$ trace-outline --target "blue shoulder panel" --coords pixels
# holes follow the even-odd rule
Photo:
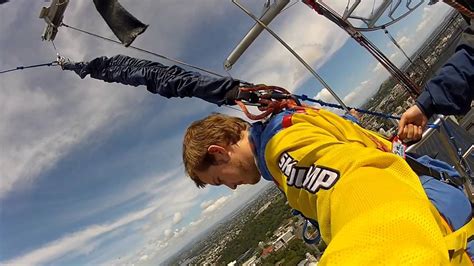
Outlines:
[[[290,115],[294,113],[294,110],[288,110],[278,114],[274,116],[264,123],[260,122],[254,123],[250,131],[250,136],[253,143],[255,147],[255,151],[257,160],[257,166],[260,171],[263,178],[267,180],[272,181],[273,179],[267,167],[266,162],[264,157],[265,153],[265,148],[270,139],[276,134],[283,128],[282,123],[283,119],[286,115]]]

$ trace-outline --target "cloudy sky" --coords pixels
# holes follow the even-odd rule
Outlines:
[[[26,265],[33,264],[69,265],[74,264],[158,264],[176,252],[194,238],[259,192],[267,184],[263,181],[256,186],[243,186],[233,191],[218,186],[199,190],[184,176],[180,153],[183,131],[190,122],[215,111],[241,115],[237,110],[223,107],[218,108],[198,99],[167,99],[148,93],[144,87],[137,88],[87,79],[82,80],[71,72],[64,72],[57,67],[46,67],[0,74],[0,264]],[[278,85],[295,92],[332,101],[328,93],[294,58],[266,33],[260,36],[228,74],[222,69],[223,61],[235,45],[254,23],[229,1],[217,0],[190,1],[186,0],[121,0],[122,5],[150,27],[132,44],[140,47],[202,67],[251,82]],[[342,31],[301,3],[297,3],[282,13],[270,26],[319,72],[347,104],[354,106],[362,103],[388,75],[363,49]],[[40,40],[44,24],[38,17],[40,9],[48,1],[14,0],[0,5],[0,70],[52,61],[56,53],[51,43]],[[77,61],[104,55],[110,56],[120,53],[171,64],[162,60],[61,27],[54,43],[61,54]],[[424,5],[401,22],[388,29],[410,55],[441,21],[449,9],[441,3],[433,6]],[[110,37],[115,38],[95,9],[91,1],[71,1],[64,18],[64,23]],[[368,34],[369,38],[400,66],[404,61],[402,55],[381,31]],[[242,2],[259,14],[264,1],[247,1]],[[348,2],[340,0],[331,5],[335,10],[342,11]],[[370,12],[374,3],[365,0],[360,14]]]

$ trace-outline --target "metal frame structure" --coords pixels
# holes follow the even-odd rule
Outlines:
[[[402,0],[396,0],[396,4],[393,4],[393,0],[383,0],[383,1],[376,10],[373,11],[369,17],[358,16],[354,14],[357,8],[362,1],[361,0],[357,0],[349,7],[351,8],[347,7],[342,17],[345,20],[349,20],[349,19],[361,21],[367,26],[365,27],[354,27],[359,31],[372,31],[382,29],[391,25],[399,21],[404,18],[418,8],[422,4],[424,3],[424,0],[418,0],[417,3],[412,5],[412,0],[405,0],[406,3],[403,7]],[[387,16],[390,20],[384,23],[376,25],[384,13],[387,13]],[[319,2],[327,7],[327,5],[321,0],[317,2]],[[398,11],[402,14],[395,15]]]
[[[256,38],[261,32],[264,28],[290,52],[297,60],[301,62],[310,73],[327,89],[336,100],[344,109],[346,112],[350,112],[348,108],[342,100],[332,89],[316,71],[307,63],[284,41],[273,31],[260,19],[253,14],[237,0],[233,0],[231,1],[256,22],[254,26],[227,58],[224,63],[224,67],[225,65],[230,63],[232,59],[237,58],[237,60],[240,56]],[[287,0],[275,0],[273,7],[268,7],[273,10],[272,15],[267,18],[269,22],[290,2]],[[254,32],[259,32],[256,34],[249,34]],[[263,17],[269,12],[265,12]]]

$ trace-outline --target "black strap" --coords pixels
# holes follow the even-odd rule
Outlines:
[[[406,160],[408,164],[417,175],[425,175],[430,176],[439,180],[443,182],[451,184],[459,187],[463,185],[462,181],[459,179],[451,176],[445,172],[436,170],[426,166],[423,164],[417,161],[413,158],[407,155]]]

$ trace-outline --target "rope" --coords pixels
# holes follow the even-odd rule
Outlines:
[[[297,98],[304,101],[308,101],[312,102],[317,103],[322,106],[326,106],[330,107],[344,110],[344,108],[338,104],[328,103],[321,100],[318,100],[310,98],[306,95],[302,94],[304,95],[293,95]],[[357,108],[353,108],[349,107],[351,109],[353,109],[361,113],[377,116],[389,119],[393,119],[400,120],[401,117],[386,114],[378,112],[371,111]]]
[[[189,64],[179,60],[167,57],[163,55],[146,50],[135,46],[130,45],[128,47],[147,54],[153,55],[160,58],[179,64],[192,68],[196,69],[209,74],[219,77],[224,77],[224,76],[215,72],[196,66]],[[87,34],[100,39],[112,42],[118,44],[122,45],[122,43],[118,41],[105,37],[101,36],[97,34],[86,31],[63,23],[60,25],[77,31],[78,31],[82,33]]]
[[[346,110],[339,105],[338,104],[328,103],[321,100],[318,100],[310,98],[306,95],[302,94],[304,95],[293,95],[297,98],[304,101],[304,100],[317,103],[322,106],[326,106],[339,109]],[[353,108],[349,107],[350,109],[354,109],[358,112],[370,115],[381,117],[387,119],[391,119],[400,120],[401,118],[402,117],[390,115],[378,112],[357,108]],[[439,127],[438,125],[430,123],[426,125],[427,128],[431,128],[438,129]]]
[[[291,94],[290,92],[283,88],[275,86],[256,85],[252,87],[240,87],[240,91],[243,92],[253,93],[257,95],[259,99],[257,104],[258,108],[262,113],[258,114],[254,114],[250,113],[246,106],[250,100],[243,98],[246,102],[240,100],[236,100],[237,105],[241,108],[244,114],[251,120],[261,120],[273,114],[278,113],[285,109],[301,108],[301,104],[299,100],[317,103],[322,106],[330,107],[345,110],[343,106],[338,104],[328,103],[323,101],[310,98],[306,95],[301,95]],[[357,108],[348,107],[349,109],[353,109],[361,113],[367,114],[380,117],[387,119],[401,120],[401,117],[391,115]],[[310,106],[305,106],[311,108]]]
[[[474,12],[470,11],[469,9],[462,5],[457,2],[458,1],[452,0],[443,0],[444,2],[452,7],[462,14],[472,19],[473,17],[474,19]]]
[[[19,66],[15,68],[6,70],[0,71],[0,74],[2,74],[15,71],[17,70],[21,70],[31,68],[33,68],[45,66],[55,66],[57,65],[57,61],[52,61],[54,62],[39,64],[27,66]]]
[[[389,32],[387,28],[383,27],[384,32],[392,42],[403,54],[412,65],[416,65],[414,63],[395,39]]]
[[[245,104],[242,100],[235,100],[236,104],[241,108],[243,112],[249,119],[254,120],[260,120],[266,118],[271,115],[278,113],[285,109],[298,108],[300,105],[298,100],[293,97],[286,89],[275,86],[257,85],[253,87],[240,87],[240,92],[248,92],[257,94],[259,98],[258,103],[258,108],[262,113],[258,114],[254,114],[250,113]]]

